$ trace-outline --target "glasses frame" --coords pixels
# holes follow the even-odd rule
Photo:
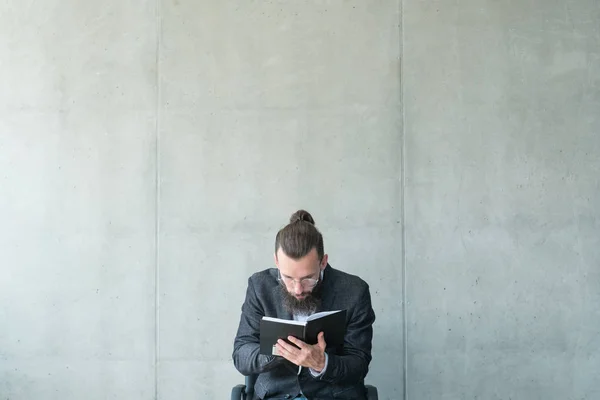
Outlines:
[[[295,287],[296,282],[300,283],[301,287],[305,288],[306,289],[311,289],[315,287],[318,283],[320,280],[320,278],[315,279],[313,278],[304,278],[300,280],[297,280],[293,278],[284,278],[281,274],[281,272],[278,268],[278,281],[283,284],[286,285],[295,285],[291,287]],[[314,281],[314,284],[304,285],[306,284],[303,283],[307,281]],[[319,271],[319,275],[320,273],[322,271]]]

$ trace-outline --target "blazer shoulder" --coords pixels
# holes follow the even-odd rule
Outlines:
[[[357,275],[346,272],[329,267],[330,269],[330,277],[339,287],[347,290],[351,290],[355,292],[360,292],[369,291],[369,285],[364,279]]]
[[[277,273],[275,268],[269,268],[253,273],[249,278],[249,284],[251,284],[257,292],[261,292],[274,286],[278,284],[277,277]]]

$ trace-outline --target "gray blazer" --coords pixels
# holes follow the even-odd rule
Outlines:
[[[237,333],[234,341],[233,360],[236,369],[243,375],[260,374],[255,385],[255,399],[292,399],[302,392],[309,400],[330,399],[367,399],[363,380],[367,374],[371,358],[373,327],[375,317],[368,284],[359,277],[334,269],[328,264],[323,273],[322,305],[318,311],[325,311],[343,309],[347,310],[347,331],[343,346],[337,348],[327,346],[328,364],[325,373],[315,379],[307,368],[303,368],[299,375],[297,366],[281,357],[259,355],[259,327],[262,316],[292,319],[292,315],[283,308],[283,302],[278,289],[277,270],[274,268],[255,273],[248,280],[248,286]]]

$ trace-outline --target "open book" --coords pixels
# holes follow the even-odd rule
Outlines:
[[[307,321],[301,321],[282,319],[270,317],[262,317],[260,324],[260,353],[267,355],[278,355],[275,346],[279,338],[291,344],[287,337],[291,336],[295,337],[308,344],[316,344],[318,341],[318,334],[324,331],[324,339],[328,346],[338,346],[343,344],[346,331],[346,310],[336,310],[316,313],[308,317]]]

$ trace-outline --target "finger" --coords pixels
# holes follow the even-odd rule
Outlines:
[[[282,348],[287,352],[293,354],[297,354],[295,353],[299,350],[298,349],[281,339],[279,339],[277,343]]]
[[[288,340],[299,347],[301,349],[302,349],[306,348],[307,344],[302,341],[292,336],[288,336]]]
[[[278,354],[282,356],[285,356],[290,353],[278,342],[276,345],[276,349]]]
[[[324,337],[324,333],[322,332],[320,332],[318,336],[318,345],[323,349],[327,348],[326,347],[326,343]]]
[[[278,355],[279,355],[289,361],[295,363],[295,357],[286,350],[279,344],[277,344],[277,349]]]
[[[299,365],[299,353],[297,353],[298,350],[293,347],[288,345],[287,348],[283,348],[285,347],[279,343],[277,344],[278,354],[280,355],[287,360],[297,365]]]

